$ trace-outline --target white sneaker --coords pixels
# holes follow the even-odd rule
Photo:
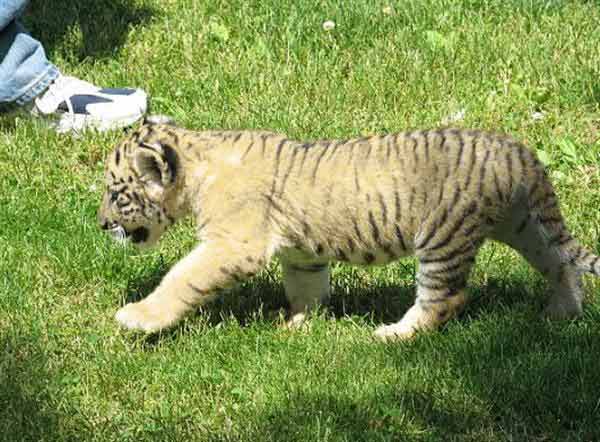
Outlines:
[[[91,129],[102,131],[129,126],[143,116],[147,108],[147,94],[141,89],[125,89],[99,88],[92,84],[73,77],[60,75],[49,86],[45,92],[34,100],[32,113],[37,116],[48,118],[52,127],[62,133],[72,131],[76,132]]]

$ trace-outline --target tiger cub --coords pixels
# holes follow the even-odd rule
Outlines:
[[[551,292],[545,314],[553,318],[570,318],[582,313],[581,272],[600,274],[600,259],[579,245],[566,228],[555,193],[543,167],[533,153],[512,138],[488,132],[448,128],[337,140],[301,142],[280,134],[261,131],[193,131],[150,120],[122,141],[109,156],[106,165],[106,188],[98,215],[99,226],[142,247],[154,244],[168,227],[191,211],[196,220],[199,244],[170,270],[155,290],[146,299],[122,307],[115,318],[125,328],[154,332],[173,326],[186,314],[214,298],[216,293],[258,273],[275,256],[282,264],[284,289],[291,308],[289,326],[301,324],[308,310],[327,300],[330,291],[328,262],[333,261],[367,265],[382,265],[414,253],[418,259],[416,301],[398,322],[376,328],[375,335],[384,340],[408,339],[418,331],[436,328],[461,310],[465,303],[465,285],[479,248],[487,237],[512,246],[548,279]]]

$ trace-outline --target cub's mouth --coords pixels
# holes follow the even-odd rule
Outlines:
[[[134,243],[139,243],[144,242],[148,239],[149,235],[149,230],[144,227],[140,227],[135,229],[131,231],[127,231],[122,225],[116,225],[107,229],[108,233],[112,236],[112,238],[118,242],[122,243],[129,239]]]

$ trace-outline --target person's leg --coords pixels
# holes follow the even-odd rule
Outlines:
[[[21,16],[26,7],[30,0],[2,0],[0,3],[0,30],[2,30],[8,26],[12,22]]]
[[[24,29],[17,21],[27,5],[29,0],[1,0],[0,5],[0,103],[8,103],[23,104],[31,100],[42,92],[58,75],[58,71],[46,58],[44,50],[41,44],[26,33]]]
[[[12,103],[20,105],[27,103],[44,91],[59,74],[58,69],[47,60],[44,50],[41,44],[26,33],[23,27],[14,20],[0,31],[0,103]]]

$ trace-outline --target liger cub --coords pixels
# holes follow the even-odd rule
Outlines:
[[[375,335],[384,340],[408,339],[421,330],[434,329],[460,311],[465,303],[465,284],[480,245],[488,238],[510,245],[547,277],[551,291],[545,314],[552,318],[570,318],[582,313],[582,272],[600,275],[600,259],[577,243],[565,226],[556,195],[541,163],[531,151],[510,137],[482,131],[449,128],[363,137],[346,140],[296,141],[281,134],[262,131],[194,131],[181,128],[157,118],[146,122],[119,144],[109,156],[106,165],[106,189],[98,215],[100,226],[119,238],[128,238],[138,246],[153,245],[174,222],[191,212],[197,221],[198,245],[170,270],[155,290],[143,300],[123,306],[116,314],[117,321],[126,328],[154,332],[173,326],[185,315],[214,298],[215,294],[256,274],[275,256],[282,265],[284,289],[291,308],[289,326],[301,325],[308,310],[328,299],[330,289],[328,263],[334,260],[363,265],[383,265],[413,253],[418,258],[416,301],[398,322],[376,328]]]

